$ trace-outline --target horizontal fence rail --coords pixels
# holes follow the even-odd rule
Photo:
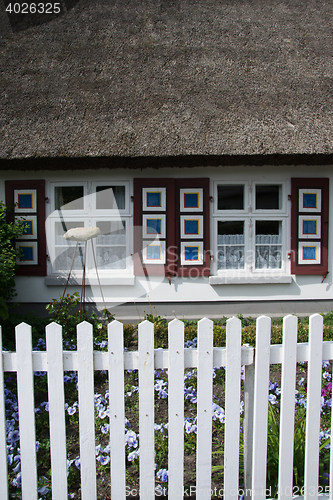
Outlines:
[[[81,500],[97,500],[94,404],[94,371],[105,370],[109,374],[109,400],[111,495],[112,500],[126,500],[126,490],[124,423],[124,370],[139,370],[139,432],[142,445],[140,449],[140,498],[155,499],[154,416],[154,369],[167,369],[169,389],[168,404],[168,427],[169,499],[183,499],[184,441],[184,368],[197,368],[197,386],[196,500],[211,498],[212,454],[212,409],[213,367],[226,367],[225,404],[224,479],[223,489],[225,500],[236,499],[239,486],[239,442],[241,383],[241,367],[245,365],[245,431],[244,446],[245,478],[246,498],[264,499],[266,495],[268,388],[270,364],[282,364],[281,380],[279,494],[281,500],[292,497],[294,420],[295,412],[295,382],[297,362],[308,362],[305,473],[305,500],[316,499],[318,494],[310,495],[318,486],[319,444],[322,360],[333,360],[333,342],[323,342],[323,321],[321,315],[312,315],[309,326],[309,344],[297,344],[297,317],[285,316],[283,323],[283,345],[270,345],[271,320],[264,316],[258,318],[256,329],[256,347],[241,346],[241,321],[237,318],[228,319],[226,347],[213,347],[213,322],[205,318],[198,322],[198,348],[184,348],[184,324],[176,319],[169,323],[169,349],[154,349],[154,325],[147,321],[140,323],[138,330],[138,351],[124,351],[123,325],[116,320],[108,325],[108,352],[94,352],[92,326],[86,321],[77,326],[77,351],[62,351],[62,328],[54,322],[46,327],[46,352],[32,351],[31,327],[23,323],[16,327],[16,352],[2,351],[0,362],[0,383],[4,384],[4,372],[16,372],[19,410],[22,493],[22,500],[38,500],[34,398],[34,372],[47,372],[49,402],[50,447],[53,500],[68,500],[64,382],[64,371],[78,371],[81,495]],[[1,498],[8,499],[6,421],[5,405],[3,396],[0,400],[0,482]],[[329,477],[333,476],[332,459]]]

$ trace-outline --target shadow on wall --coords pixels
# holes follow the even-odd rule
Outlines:
[[[54,0],[50,1],[46,0],[29,0],[25,2],[20,1],[20,2],[9,0],[3,0],[6,12],[13,32],[19,32],[35,26],[49,22],[61,16],[74,7],[80,0]]]

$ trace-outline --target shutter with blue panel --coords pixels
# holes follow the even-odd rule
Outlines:
[[[46,246],[45,223],[45,180],[39,180],[33,181],[29,180],[23,181],[6,181],[5,185],[6,193],[6,204],[8,208],[13,210],[10,214],[11,219],[18,221],[24,219],[25,229],[24,234],[15,240],[15,245],[21,254],[21,259],[18,263],[17,275],[42,276],[46,275]]]
[[[209,179],[134,179],[134,260],[135,274],[158,275],[163,274],[169,277],[169,282],[172,276],[189,276],[194,277],[210,275],[209,232]]]
[[[292,274],[317,274],[326,276],[328,271],[328,202],[329,182],[329,178],[291,178],[292,192],[291,198],[292,202],[291,241],[291,270]]]

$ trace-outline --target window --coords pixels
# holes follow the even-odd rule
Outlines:
[[[50,183],[51,212],[47,222],[50,259],[50,274],[68,275],[71,268],[74,275],[81,276],[83,271],[85,250],[86,247],[86,272],[96,276],[96,266],[100,275],[106,275],[132,272],[132,264],[130,242],[129,182],[86,182],[74,183]],[[92,240],[93,246],[89,240],[86,245],[83,241],[76,242],[64,239],[64,234],[72,228],[96,227],[100,230],[100,234]]]
[[[264,273],[270,275],[277,272],[281,274],[287,272],[287,240],[286,242],[288,216],[283,196],[286,187],[281,183],[272,183],[268,184],[252,182],[233,183],[223,182],[215,182],[215,199],[213,217],[213,223],[215,238],[214,272],[218,275],[228,276],[241,275],[260,275]]]

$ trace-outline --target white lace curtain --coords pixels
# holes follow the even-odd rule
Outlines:
[[[244,255],[245,250],[244,243],[244,235],[218,235],[218,269],[243,269],[245,260]],[[256,235],[256,250],[255,265],[256,269],[277,269],[281,268],[282,239],[281,235]]]

